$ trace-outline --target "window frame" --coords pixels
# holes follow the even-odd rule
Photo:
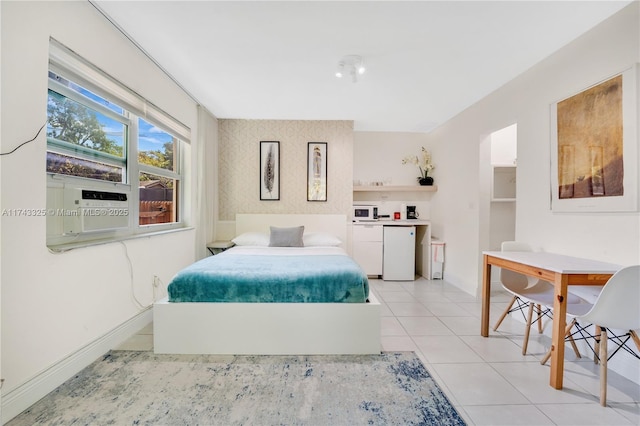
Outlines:
[[[184,191],[182,189],[184,182],[182,171],[184,168],[182,160],[184,148],[184,142],[172,132],[166,129],[163,124],[147,117],[136,117],[135,122],[133,126],[136,137],[134,146],[135,154],[135,166],[131,166],[136,169],[130,173],[135,174],[138,187],[140,182],[139,178],[141,173],[146,173],[175,180],[176,182],[174,189],[174,196],[177,200],[174,215],[175,221],[170,223],[174,223],[181,222],[183,207],[182,209],[183,202],[182,195]],[[174,170],[169,170],[153,166],[140,162],[138,157],[139,149],[139,118],[157,127],[174,138],[176,142],[174,146]],[[158,229],[156,228],[169,223],[150,224],[140,225],[138,219],[138,228]],[[137,193],[138,201],[137,206],[139,209],[139,190]],[[139,218],[139,211],[136,216]]]
[[[121,157],[78,145],[62,140],[57,139],[47,136],[47,151],[51,151],[59,154],[72,156],[91,161],[99,161],[111,166],[122,168],[122,173],[124,181],[120,183],[128,183],[127,179],[128,175],[129,142],[131,139],[131,119],[128,112],[124,109],[124,114],[119,114],[87,97],[65,86],[49,77],[48,82],[47,102],[50,90],[85,107],[98,112],[126,126],[126,129],[123,135],[123,156]],[[68,79],[71,82],[78,84],[74,80]],[[68,77],[55,73],[66,79]],[[89,91],[91,89],[81,86]]]
[[[47,103],[49,99],[49,89],[124,125],[123,146],[123,157],[103,152],[48,137],[46,151],[102,163],[115,167],[122,168],[122,182],[116,183],[119,188],[127,188],[129,197],[129,226],[116,231],[102,231],[72,236],[59,235],[51,238],[47,228],[47,243],[49,247],[63,246],[70,243],[86,245],[108,241],[116,241],[140,234],[142,235],[187,227],[184,220],[185,192],[185,171],[184,152],[191,139],[184,135],[190,135],[190,129],[140,96],[51,39],[49,70],[59,76],[122,108],[122,115],[86,96],[48,77]],[[140,173],[147,173],[175,180],[174,191],[174,222],[140,225],[140,200],[139,181]],[[139,133],[138,118],[157,127],[174,139],[174,171],[140,163],[138,156],[138,143]],[[100,190],[115,182],[56,173],[46,171],[48,185],[53,182],[53,188],[60,184],[72,186],[81,182],[83,188]]]

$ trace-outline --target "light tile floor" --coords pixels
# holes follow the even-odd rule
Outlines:
[[[444,281],[430,281],[421,279],[411,282],[393,282],[371,279],[371,288],[382,303],[381,334],[383,351],[415,351],[435,379],[469,425],[640,425],[640,386],[612,371],[608,375],[608,408],[599,405],[599,380],[598,367],[587,356],[577,361],[571,350],[567,347],[563,390],[555,390],[548,385],[549,365],[541,366],[539,361],[548,348],[550,337],[532,331],[527,356],[522,356],[521,351],[524,323],[508,316],[497,332],[491,331],[489,339],[479,336],[481,306],[480,301]],[[152,327],[148,326],[118,349],[151,350],[153,344]],[[491,314],[491,325],[504,309],[509,298],[506,294],[496,293],[492,295]]]

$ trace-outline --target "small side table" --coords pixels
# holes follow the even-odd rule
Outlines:
[[[207,244],[207,248],[213,256],[214,255],[218,254],[236,245],[231,241],[214,241]]]

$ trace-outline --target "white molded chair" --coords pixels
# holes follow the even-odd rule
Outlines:
[[[538,322],[538,332],[542,334],[542,317],[551,318],[551,309],[554,297],[554,287],[551,283],[535,278],[531,278],[519,273],[505,269],[501,269],[500,280],[503,287],[506,291],[512,294],[512,299],[493,328],[495,332],[509,313],[520,311],[523,315],[526,323],[522,354],[526,355],[531,327],[533,323]],[[513,241],[506,241],[501,244],[501,251],[531,251],[529,244]],[[583,299],[573,294],[569,294],[567,304],[581,304],[586,303]],[[577,357],[581,357],[577,348],[574,343],[573,347]],[[535,306],[537,313],[537,318],[533,321],[533,312]],[[524,311],[528,307],[528,315],[524,317]]]
[[[600,361],[600,402],[602,406],[606,406],[607,377],[607,361],[621,349],[640,359],[640,355],[632,350],[627,344],[631,339],[640,353],[640,340],[635,330],[640,329],[640,264],[623,268],[614,274],[607,282],[591,309],[584,313],[580,314],[574,312],[575,318],[567,328],[567,337],[579,334],[583,337],[575,337],[576,340],[580,340],[593,338],[595,342],[594,347],[590,346],[594,352],[594,362]],[[615,344],[616,348],[611,355],[608,355],[608,339]],[[586,331],[590,324],[595,326],[595,332],[592,336]],[[623,330],[625,334],[617,335],[612,330]],[[570,330],[574,324],[578,330],[571,335]],[[550,356],[550,351],[541,362],[543,365]]]

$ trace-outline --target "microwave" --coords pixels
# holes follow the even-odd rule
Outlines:
[[[353,205],[353,222],[366,221],[373,221],[378,220],[378,207],[370,205]]]

